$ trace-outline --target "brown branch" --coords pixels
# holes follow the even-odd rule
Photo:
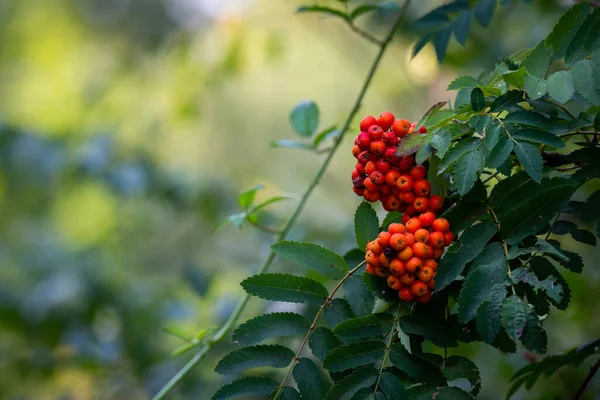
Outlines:
[[[598,359],[596,363],[590,368],[590,371],[582,383],[577,392],[573,398],[573,400],[579,400],[583,394],[586,388],[600,367],[600,359]]]

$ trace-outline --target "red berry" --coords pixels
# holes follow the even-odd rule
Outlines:
[[[384,141],[382,140],[375,140],[370,143],[369,150],[372,153],[376,155],[383,155],[387,147]]]
[[[396,182],[396,186],[402,191],[409,191],[413,189],[414,183],[413,179],[408,175],[401,175]]]
[[[407,171],[413,166],[414,162],[414,157],[411,155],[407,155],[409,156],[405,156],[401,157],[399,162],[398,163],[398,168],[403,171]]]
[[[414,255],[420,259],[426,259],[430,258],[433,254],[433,248],[422,242],[416,242],[412,247]]]
[[[405,227],[403,224],[397,223],[391,223],[388,228],[388,232],[393,235],[394,234],[398,233],[403,234],[406,232]]]
[[[429,291],[423,295],[416,298],[417,302],[422,303],[426,303],[430,300],[432,295]],[[430,282],[432,282],[431,280]]]
[[[401,283],[399,278],[393,275],[391,275],[387,278],[387,282],[390,287],[391,288],[395,290],[400,290],[402,287],[402,283]]]
[[[364,187],[360,188],[359,188],[355,186],[354,185],[353,190],[358,196],[363,196],[365,191]]]
[[[410,173],[411,176],[415,181],[420,179],[424,179],[427,175],[427,171],[424,166],[420,165],[411,168]]]
[[[417,270],[422,264],[422,260],[418,257],[413,257],[407,261],[405,265],[406,265],[406,268],[407,272],[411,273],[415,273]]]
[[[407,302],[413,301],[415,297],[414,296],[411,291],[410,288],[406,287],[404,287],[399,290],[399,298],[404,301]]]
[[[390,244],[390,239],[392,235],[388,232],[382,231],[384,232],[380,232],[376,240],[377,240],[377,243],[383,248],[388,247]]]
[[[374,172],[377,171],[376,164],[376,162],[372,161],[368,161],[365,165],[365,170],[366,174],[370,175]]]
[[[423,227],[430,227],[435,219],[435,215],[432,211],[428,211],[419,215],[419,217],[418,217],[421,222]],[[429,202],[430,208],[431,206],[431,200],[430,198]]]
[[[414,187],[413,189],[415,193],[419,196],[425,196],[423,197],[429,196],[431,190],[431,186],[429,182],[425,179],[421,179],[414,182]]]
[[[414,282],[416,278],[414,274],[412,273],[407,272],[407,273],[400,277],[400,279],[403,285],[407,286],[411,286],[413,282]]]
[[[399,139],[395,134],[394,132],[390,131],[383,133],[383,139],[387,145],[391,146],[395,146],[399,143]]]
[[[427,129],[424,125],[420,127],[418,131],[421,134],[427,133]]]
[[[374,192],[370,191],[367,189],[366,189],[363,194],[363,196],[366,201],[373,202],[377,202],[380,198],[380,193],[376,191]]]
[[[418,218],[410,218],[405,225],[407,232],[414,234],[416,231],[422,228],[422,224]],[[365,181],[365,187],[366,185],[366,179]]]
[[[401,204],[398,198],[392,195],[389,195],[383,202],[383,206],[385,210],[389,212],[397,210]],[[384,188],[389,189],[387,186]]]
[[[414,234],[415,238],[417,242],[428,243],[430,238],[430,234],[428,230],[421,228],[422,229],[418,229]]]
[[[445,238],[443,233],[441,232],[435,231],[430,234],[430,239],[429,241],[431,245],[435,248],[439,248],[444,246],[445,244]]]
[[[366,132],[369,128],[371,126],[376,124],[377,122],[375,118],[376,117],[370,116],[365,116],[360,123],[360,130],[364,132]]]
[[[414,208],[411,203],[411,205],[409,206],[408,206],[405,212],[407,214],[410,216],[413,216],[416,212]]]
[[[410,127],[410,122],[406,120],[401,119],[397,119],[399,120],[394,121],[392,125],[393,130],[400,139],[408,134],[408,130]]]
[[[365,165],[361,163],[357,163],[355,166],[356,171],[357,170],[360,175],[364,175],[366,174]]]
[[[444,202],[444,200],[441,196],[437,195],[434,195],[430,197],[429,201],[429,205],[431,209],[431,210],[436,211],[440,210],[443,206]]]
[[[406,272],[406,267],[404,262],[397,258],[394,258],[391,262],[389,268],[391,273],[392,273],[399,276],[404,275]]]
[[[362,164],[365,164],[370,161],[370,155],[368,151],[366,150],[358,154],[357,158],[356,156],[358,162]]]
[[[385,177],[385,181],[387,185],[391,186],[395,186],[397,183],[398,178],[400,177],[400,173],[399,171],[395,169],[391,169],[390,171],[386,173]]]
[[[449,222],[445,219],[443,218],[439,218],[433,221],[433,228],[435,231],[444,232],[449,231],[450,227],[450,226]]]
[[[377,185],[382,185],[385,181],[385,176],[379,171],[376,170],[370,174],[370,177],[371,181]]]
[[[399,159],[400,158],[396,156],[396,147],[392,146],[388,146],[390,147],[387,147],[384,153],[384,159],[393,165],[396,165]]]
[[[391,167],[391,166],[388,162],[383,159],[379,159],[376,163],[376,169],[381,172],[381,173],[386,174],[390,171]]]
[[[375,140],[380,140],[383,138],[384,130],[378,125],[373,125],[369,127],[368,132],[369,136],[373,142]]]
[[[415,200],[416,196],[415,195],[412,191],[407,191],[409,192],[401,192],[398,194],[398,198],[402,201],[407,204],[411,204],[412,205]]]
[[[381,193],[384,195],[390,195],[391,193],[391,189],[390,187],[385,185],[386,184],[382,184],[382,186],[380,188]]]
[[[406,236],[404,234],[400,233],[396,233],[392,235],[391,236],[389,242],[389,246],[393,249],[397,251],[401,251],[405,249],[408,245]]]
[[[410,220],[411,216],[405,212],[402,216],[402,223],[405,224]]]
[[[448,231],[444,233],[445,243],[446,246],[448,246],[453,242],[454,238],[454,234],[452,231]]]
[[[356,157],[361,153],[362,149],[357,145],[355,145],[354,147],[353,145],[352,152],[353,156]]]
[[[380,190],[380,186],[374,183],[370,178],[366,178],[364,181],[364,187],[370,192],[377,192],[377,194]]]
[[[394,122],[395,118],[393,114],[389,112],[383,112],[376,120],[379,125],[386,131],[391,127]]]
[[[371,140],[368,133],[366,132],[362,132],[358,135],[357,140],[357,144],[359,148],[363,150],[367,150],[370,146]]]
[[[429,208],[429,202],[427,197],[416,197],[413,203],[413,206],[417,212],[421,213],[426,212]]]

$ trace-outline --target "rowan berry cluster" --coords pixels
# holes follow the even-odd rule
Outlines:
[[[413,134],[416,124],[402,119],[395,119],[394,115],[386,111],[377,118],[370,116],[365,117],[360,124],[361,133],[356,138],[353,153],[358,161],[352,174],[355,193],[372,202],[381,201],[385,210],[403,212],[402,223],[393,223],[373,241],[368,243],[366,251],[367,272],[382,277],[386,277],[388,285],[394,290],[398,290],[400,299],[408,301],[428,302],[434,289],[434,279],[438,265],[437,262],[444,252],[444,247],[450,245],[454,238],[447,219],[436,217],[436,213],[443,208],[444,200],[440,195],[431,195],[431,186],[427,178],[427,169],[421,165],[416,165],[413,155],[398,157],[395,148],[406,135]],[[424,134],[428,131],[422,126],[417,133]]]

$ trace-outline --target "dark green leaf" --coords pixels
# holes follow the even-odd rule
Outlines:
[[[377,5],[361,5],[354,9],[350,14],[350,19],[355,20],[353,19],[357,18],[362,15],[370,12],[377,9]]]
[[[367,365],[381,360],[385,349],[385,344],[381,341],[364,341],[360,342],[356,342],[340,346],[335,348],[327,355],[323,361],[323,367],[333,372],[338,372]]]
[[[516,142],[514,150],[517,158],[525,170],[532,179],[540,184],[543,171],[543,161],[539,150],[532,144],[521,142]]]
[[[483,92],[480,88],[476,88],[471,91],[471,92],[470,102],[472,109],[476,112],[482,111],[485,107],[485,100]]]
[[[451,347],[456,347],[458,343],[455,336],[451,334],[445,329],[441,329],[441,325],[443,322],[436,318],[432,317],[427,317],[412,315],[405,315],[400,318],[399,323],[401,328],[404,333],[422,336],[436,345],[442,347],[446,346]]]
[[[494,122],[486,126],[483,133],[484,135],[484,141],[485,145],[488,150],[492,150],[497,144],[500,138],[500,134],[503,128],[502,126],[494,121]]]
[[[506,289],[504,284],[497,284],[492,286],[488,299],[481,304],[477,311],[476,320],[477,330],[482,341],[489,344],[493,342],[501,327],[501,316],[502,302],[506,296]]]
[[[502,318],[503,324],[509,336],[515,340],[519,339],[524,331],[527,320],[527,306],[520,297],[514,295],[505,299],[502,304]]]
[[[325,400],[349,400],[359,391],[364,388],[367,388],[374,384],[377,378],[378,371],[374,367],[368,366],[367,367],[363,367],[356,370],[333,385],[333,386],[329,391]]]
[[[530,75],[526,75],[524,78],[524,89],[530,99],[534,100],[538,99],[544,96],[547,92],[547,83],[545,79]]]
[[[389,354],[392,364],[399,369],[418,382],[426,383],[441,386],[446,384],[446,380],[438,367],[428,360],[415,354],[411,354],[399,343],[393,343]]]
[[[287,386],[285,386],[282,391],[279,397],[280,400],[301,400],[301,397],[297,390],[291,387]]]
[[[512,71],[502,74],[503,80],[508,84],[516,87],[522,89],[524,86],[524,79],[527,71],[523,66],[517,70]]]
[[[596,9],[590,14],[586,18],[581,25],[573,27],[578,29],[566,50],[565,57],[565,61],[567,65],[571,65],[576,61],[582,59],[587,55],[591,54],[590,50],[593,46],[593,42],[598,40],[598,30],[600,26],[598,26],[597,21],[600,17],[600,10]],[[585,46],[587,41],[589,46]]]
[[[569,259],[564,255],[556,248],[552,245],[546,241],[538,238],[535,245],[524,248],[519,248],[518,245],[514,245],[510,250],[508,256],[508,260],[514,259],[522,255],[527,254],[538,253],[542,254],[545,253],[550,254],[559,258],[566,261]]]
[[[307,12],[312,12],[325,14],[329,14],[333,16],[339,17],[343,19],[347,18],[346,14],[338,10],[329,7],[321,6],[300,6],[297,11],[298,13]]]
[[[505,282],[507,275],[507,261],[505,257],[503,249],[500,243],[495,242],[486,246],[473,262],[467,275],[459,296],[458,303],[458,314],[460,323],[466,323],[475,317],[477,310],[482,303],[490,297],[494,285]]]
[[[365,338],[370,338],[387,335],[391,329],[394,316],[389,313],[377,313],[374,314],[348,319],[337,324],[333,331],[335,334],[343,340],[353,340]]]
[[[575,89],[571,71],[560,71],[551,75],[548,79],[547,85],[550,96],[560,103],[564,104],[570,100],[573,96],[575,92]]]
[[[552,54],[552,48],[546,46],[545,41],[541,41],[525,59],[521,65],[526,68],[530,75],[536,76],[544,77],[549,66],[551,62]]]
[[[589,13],[591,9],[589,2],[581,2],[576,4],[566,11],[555,26],[552,32],[545,41],[554,49],[555,59],[563,58],[568,47],[578,30],[573,28],[581,26]]]
[[[474,14],[475,18],[479,24],[483,27],[487,27],[491,21],[496,5],[496,0],[480,0],[476,5],[474,9]]]
[[[434,35],[433,39],[433,43],[434,47],[437,57],[439,63],[442,63],[445,56],[446,52],[452,32],[452,26],[448,26],[441,30]]]
[[[482,85],[474,78],[470,76],[460,76],[452,81],[448,86],[446,90],[448,91],[453,90],[465,89],[469,89],[476,88]]]
[[[343,286],[346,299],[350,305],[355,316],[361,316],[371,314],[374,306],[374,298],[370,291],[366,286],[360,275],[356,273],[354,275],[347,279]]]
[[[430,400],[434,398],[433,396],[437,391],[437,387],[429,385],[416,385],[407,389],[407,393],[410,400]]]
[[[571,70],[572,72],[573,82],[576,90],[580,94],[593,105],[600,104],[600,93],[595,80],[596,68],[594,61],[588,59],[584,59],[574,63]]]
[[[490,109],[494,113],[512,109],[520,102],[524,101],[523,92],[518,90],[510,90],[499,97],[491,104]]]
[[[521,193],[533,183],[531,179],[525,172],[521,172],[508,179],[502,181],[495,186],[490,197],[490,205],[496,210],[501,210],[502,206],[509,203],[512,208],[514,202],[511,202],[513,195]]]
[[[436,290],[441,290],[447,286],[461,274],[465,266],[479,255],[487,243],[497,232],[495,225],[488,223],[482,223],[474,226],[464,232],[460,239],[461,246],[457,252],[453,253],[447,253],[445,257],[441,260],[436,277]]]
[[[379,232],[379,221],[376,213],[372,207],[368,202],[362,202],[357,209],[354,216],[354,226],[357,244],[360,249],[365,249],[368,242],[375,239]]]
[[[286,259],[313,270],[333,279],[340,279],[344,277],[348,270],[348,266],[344,259],[340,256],[328,249],[311,243],[291,241],[280,241],[271,246],[272,250],[278,255]]]
[[[555,276],[550,276],[542,281],[540,281],[534,272],[530,269],[521,267],[514,270],[511,275],[512,282],[516,284],[522,282],[528,284],[534,288],[545,291],[548,297],[556,304],[560,303],[563,296],[562,291],[563,289]]]
[[[420,38],[419,39],[415,44],[412,51],[412,58],[414,58],[429,42],[433,36],[433,33],[426,33]]]
[[[506,116],[503,122],[506,124],[510,124],[531,126],[543,129],[551,129],[553,126],[552,122],[541,114],[531,111],[516,111],[512,112]]]
[[[252,204],[257,191],[264,188],[263,184],[258,184],[260,185],[257,185],[251,189],[242,193],[238,196],[238,202],[240,206],[241,207],[245,210],[249,209],[249,208]]]
[[[453,177],[457,192],[461,195],[466,195],[473,186],[478,177],[479,173],[485,165],[485,151],[482,145],[475,150],[464,155],[458,160],[454,167],[452,175]]]
[[[341,322],[350,318],[354,318],[352,311],[348,303],[345,299],[341,298],[335,298],[325,307],[324,314],[328,324],[332,329],[336,326]]]
[[[520,139],[532,142],[537,143],[545,144],[557,148],[561,148],[565,146],[561,139],[554,135],[546,131],[538,129],[530,128],[523,128],[519,129],[512,134],[512,137],[516,139]]]
[[[433,398],[437,400],[473,400],[474,398],[468,393],[457,387],[444,387],[435,393]]]
[[[387,397],[388,399],[401,400],[408,400],[408,396],[405,389],[403,384],[396,376],[389,372],[383,372],[381,375],[379,385],[383,392]]]
[[[426,143],[424,143],[419,149],[416,154],[415,157],[415,161],[417,165],[421,165],[422,164],[430,157],[433,152],[433,147]]]
[[[309,340],[309,346],[314,356],[323,361],[327,355],[335,348],[342,345],[341,340],[334,335],[330,330],[324,327],[319,327],[314,330]]]
[[[303,303],[322,304],[329,294],[326,288],[316,281],[309,278],[279,273],[265,273],[252,276],[243,281],[241,285],[246,292],[263,299],[277,301]]]
[[[477,149],[481,144],[481,139],[474,138],[470,139],[463,140],[449,150],[443,158],[438,171],[438,175],[445,171],[448,167],[452,165],[460,158],[464,155]]]
[[[554,240],[548,240],[549,243],[560,251],[563,257],[557,257],[552,255],[550,256],[560,262],[562,266],[573,272],[577,273],[581,273],[583,269],[583,261],[582,257],[578,254],[573,252],[567,251],[561,248],[560,243]],[[567,257],[568,261],[564,259]]]
[[[298,360],[297,364],[292,371],[294,379],[297,383],[298,389],[303,399],[324,399],[328,390],[328,386],[320,370],[312,360],[303,357]]]
[[[365,261],[365,250],[356,248],[352,249],[346,253],[343,257],[347,264],[352,266],[352,268],[356,267],[357,266]]]
[[[456,19],[453,24],[453,29],[455,37],[458,43],[464,46],[466,42],[471,25],[472,15],[471,11],[462,11]]]
[[[402,213],[401,213],[397,211],[394,211],[387,213],[381,225],[382,230],[388,230],[389,225],[392,223],[401,223],[402,221]]]
[[[376,276],[369,274],[365,273],[362,277],[363,281],[365,285],[372,294],[380,299],[390,302],[394,301],[398,299],[398,292],[394,290],[389,287],[386,280]]]
[[[441,114],[442,115],[452,110],[440,110],[449,102],[443,101],[437,103],[430,107],[421,119],[420,119],[415,127],[415,132],[422,126],[426,124],[432,125],[428,123],[431,120],[438,119],[435,117]]]
[[[302,101],[293,108],[290,114],[290,122],[297,134],[303,137],[311,137],[315,132],[319,123],[319,110],[317,104],[313,101]]]
[[[494,147],[491,151],[488,160],[488,166],[491,168],[498,168],[508,159],[514,148],[514,141],[506,135],[502,135]]]
[[[240,397],[255,396],[267,396],[274,392],[279,385],[279,382],[273,379],[265,377],[247,377],[238,379],[222,387],[213,395],[212,400],[227,400]]]
[[[293,351],[285,347],[278,345],[260,345],[241,348],[233,351],[221,359],[216,366],[215,371],[220,374],[235,374],[248,369],[267,366],[278,368],[287,367],[295,355]]]
[[[337,138],[341,133],[341,132],[335,125],[325,129],[316,135],[313,140],[313,146],[316,148],[320,144],[332,138]]]
[[[486,209],[482,202],[470,201],[463,200],[463,201],[457,203],[440,216],[449,220],[453,231],[459,232],[469,227],[477,220],[479,216],[485,213]],[[478,186],[476,181],[476,187]],[[439,270],[438,275],[439,277]]]
[[[400,142],[397,148],[396,155],[399,156],[404,156],[412,154],[417,152],[421,146],[427,139],[427,135],[412,134],[403,138]]]
[[[523,345],[529,350],[537,352],[539,354],[544,354],[547,349],[547,336],[533,307],[527,306],[527,320],[525,329],[521,338]]]
[[[600,218],[600,207],[597,206],[600,204],[600,189],[589,196],[584,204],[581,209],[581,214],[582,218],[586,221],[593,221]]]
[[[305,334],[310,326],[310,322],[304,317],[298,314],[289,312],[274,313],[261,315],[251,319],[242,324],[233,332],[232,341],[243,345],[255,344],[272,337],[289,336],[301,334]]]

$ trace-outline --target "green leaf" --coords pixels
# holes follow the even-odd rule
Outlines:
[[[471,25],[472,18],[472,14],[470,10],[461,12],[452,25],[454,34],[457,42],[464,46],[466,42]]]
[[[372,207],[368,202],[362,202],[357,209],[354,216],[354,226],[357,244],[359,248],[364,249],[366,248],[368,242],[375,239],[379,232],[379,221],[376,213]]]
[[[407,389],[407,393],[410,400],[431,400],[437,391],[437,387],[429,385],[423,385],[416,385],[411,387]]]
[[[531,126],[543,129],[551,129],[553,126],[552,122],[547,118],[540,114],[532,111],[515,111],[517,112],[512,112],[506,116],[503,122],[506,124],[510,124],[523,125]]]
[[[583,259],[579,254],[561,249],[560,243],[554,240],[548,240],[549,243],[556,248],[562,253],[563,257],[556,257],[552,255],[550,256],[560,262],[562,266],[573,272],[577,273],[581,273],[583,269]],[[565,257],[569,260],[567,261],[563,258]]]
[[[525,329],[521,338],[522,343],[528,350],[537,352],[539,354],[544,354],[547,350],[547,336],[533,307],[527,306],[527,320]]]
[[[334,333],[343,340],[353,340],[365,338],[371,338],[388,334],[391,328],[394,317],[391,313],[377,313],[374,314],[348,319],[337,324],[333,330]]]
[[[440,347],[455,347],[459,345],[456,338],[445,329],[442,328],[442,322],[438,318],[413,315],[405,315],[400,318],[399,323],[401,328],[404,333],[423,336],[427,340]]]
[[[503,324],[509,336],[515,340],[519,339],[523,333],[527,320],[527,306],[520,297],[515,295],[504,299],[502,306],[502,318]]]
[[[547,92],[547,82],[545,79],[530,75],[526,75],[524,78],[524,87],[525,91],[529,97],[533,100],[539,99],[544,96]]]
[[[396,156],[404,156],[412,154],[417,152],[421,146],[427,140],[427,135],[415,134],[410,135],[406,136],[402,139],[397,147]]]
[[[266,314],[255,317],[243,323],[233,332],[232,341],[243,345],[248,345],[255,344],[272,337],[290,336],[304,334],[309,330],[310,323],[306,318],[299,314],[288,312]]]
[[[483,168],[485,164],[485,149],[481,146],[475,150],[464,155],[458,160],[454,167],[452,175],[453,177],[457,192],[462,196],[469,192],[478,178],[478,174]]]
[[[484,135],[484,144],[488,150],[492,150],[497,144],[500,138],[500,134],[503,128],[503,127],[495,121],[494,122],[486,126],[483,133]]]
[[[252,215],[253,214],[254,214],[258,211],[272,204],[286,200],[290,200],[291,198],[290,197],[280,196],[275,196],[251,208]]]
[[[294,368],[292,373],[298,387],[298,389],[303,399],[324,399],[328,390],[328,386],[320,370],[312,360],[303,357],[299,359],[297,364]]]
[[[446,131],[437,131],[439,132],[432,133],[429,138],[429,143],[437,152],[438,157],[443,158],[450,145],[451,141],[451,136],[450,132]]]
[[[513,196],[523,192],[526,188],[530,186],[532,182],[531,178],[524,172],[521,172],[511,177],[500,182],[494,187],[490,196],[490,205],[496,210],[501,210],[502,206],[509,205],[511,208],[515,203],[511,202]]]
[[[457,387],[444,387],[435,393],[433,398],[437,400],[473,400],[474,398],[468,393]]]
[[[583,229],[579,229],[577,225],[570,221],[557,221],[552,228],[552,232],[556,234],[562,235],[568,233],[572,236],[573,239],[579,242],[594,246],[596,245],[596,237],[592,233],[588,231]],[[561,253],[555,249],[554,255],[561,257],[567,258]]]
[[[546,43],[553,47],[556,60],[564,57],[568,46],[577,32],[577,30],[573,28],[581,26],[588,15],[591,9],[589,2],[581,2],[576,4],[566,11],[555,26],[553,30],[546,40]]]
[[[494,147],[491,151],[488,160],[488,167],[493,168],[499,168],[508,158],[512,152],[514,148],[514,141],[506,135],[502,135]]]
[[[517,243],[527,236],[534,234],[544,227],[569,199],[575,190],[577,186],[573,181],[561,178],[553,178],[542,181],[541,186],[533,185],[527,185],[527,192],[513,192],[512,197],[505,202],[497,210],[501,228],[501,234],[509,246]]]
[[[476,79],[470,76],[460,76],[452,81],[448,86],[446,90],[448,91],[452,90],[469,89],[480,87],[482,85]]]
[[[587,221],[592,221],[600,218],[600,207],[597,206],[600,202],[600,189],[589,196],[586,200],[581,209],[582,218]],[[600,115],[600,113],[597,114]]]
[[[531,76],[539,77],[537,76],[544,77],[549,66],[550,66],[552,55],[552,48],[545,45],[545,41],[541,41],[525,59],[522,63],[521,66],[525,67]]]
[[[415,161],[417,165],[421,165],[422,164],[430,157],[433,152],[433,149],[429,144],[425,143],[419,148],[415,156]]]
[[[389,372],[383,372],[381,375],[379,385],[381,389],[388,399],[403,400],[408,400],[408,396],[404,387],[404,386],[398,377]]]
[[[459,158],[468,153],[473,151],[479,147],[481,143],[481,139],[474,138],[470,139],[463,140],[449,150],[443,158],[438,171],[438,175],[445,171],[449,167],[455,163]]]
[[[393,343],[389,354],[392,364],[399,369],[418,382],[429,383],[438,386],[446,385],[446,379],[437,366],[425,358],[422,357],[415,354],[411,354],[399,343]]]
[[[444,59],[449,42],[452,32],[452,26],[448,26],[441,30],[434,35],[433,39],[433,43],[434,47],[437,57],[439,63],[442,63]]]
[[[272,250],[281,257],[318,272],[333,279],[342,279],[348,271],[348,266],[345,260],[340,256],[328,249],[311,243],[291,241],[280,241],[271,246]]]
[[[480,88],[476,88],[471,91],[470,102],[472,108],[475,112],[479,112],[483,110],[485,107],[485,98],[483,92]]]
[[[319,360],[323,361],[327,355],[334,349],[342,345],[341,340],[334,335],[330,330],[324,327],[317,327],[314,331],[310,337],[309,342],[309,346],[312,352]]]
[[[600,104],[600,94],[595,80],[596,68],[594,61],[588,59],[584,59],[574,63],[571,70],[572,72],[573,82],[576,90],[588,101],[593,105]]]
[[[440,262],[435,281],[436,290],[441,290],[447,286],[459,276],[463,271],[465,266],[479,255],[487,243],[497,232],[495,225],[488,223],[482,223],[474,226],[464,232],[460,239],[461,246],[456,253],[448,252]]]
[[[367,287],[359,274],[355,273],[354,275],[347,279],[343,286],[346,299],[350,305],[355,316],[361,316],[371,314],[372,312],[375,300],[373,296]]]
[[[326,400],[351,400],[353,396],[363,388],[367,388],[374,384],[377,378],[378,371],[374,367],[368,366],[357,369],[353,372],[334,384],[327,394]]]
[[[387,230],[390,224],[393,223],[401,223],[402,221],[402,213],[401,213],[397,211],[394,211],[387,213],[381,225],[381,230]]]
[[[278,368],[282,368],[288,366],[290,362],[295,356],[293,351],[285,347],[278,345],[260,345],[241,348],[233,351],[221,359],[216,366],[215,371],[220,374],[235,374],[248,369],[267,366]]]
[[[476,5],[473,11],[474,12],[474,16],[478,23],[483,27],[487,27],[491,21],[495,10],[496,4],[496,0],[480,0]]]
[[[531,142],[545,144],[557,148],[561,148],[565,146],[561,139],[554,135],[546,131],[538,129],[530,128],[523,128],[516,131],[511,135],[515,139],[519,139],[526,140]]]
[[[308,150],[315,150],[315,146],[312,144],[302,142],[294,140],[286,139],[282,139],[271,142],[271,147],[276,148],[292,148]]]
[[[477,330],[483,342],[490,344],[493,342],[501,328],[501,316],[502,302],[506,296],[506,289],[504,284],[497,284],[492,286],[488,299],[483,302],[477,311],[476,318],[476,322]]]
[[[513,109],[516,105],[524,100],[523,96],[523,92],[518,90],[510,90],[505,93],[499,97],[491,104],[490,108],[491,112],[497,113],[505,110],[509,110]]]
[[[360,342],[356,342],[340,346],[335,348],[327,355],[323,361],[323,367],[333,372],[339,372],[377,362],[382,359],[385,349],[385,344],[381,341],[364,341]]]
[[[589,46],[596,40],[598,40],[598,28],[600,28],[597,24],[597,20],[600,19],[600,10],[596,9],[590,14],[586,18],[581,25],[573,27],[578,27],[577,31],[566,50],[565,57],[565,63],[570,66],[574,62],[583,58],[587,55],[591,54],[590,48],[594,46]],[[586,46],[586,42],[588,42],[588,46]]]
[[[311,12],[326,14],[329,14],[333,16],[339,17],[343,19],[347,19],[347,18],[346,14],[341,11],[329,7],[321,6],[300,6],[297,11],[298,13]]]
[[[316,135],[313,140],[313,145],[316,149],[322,142],[328,141],[327,140],[332,138],[336,138],[340,136],[341,132],[335,125],[325,129]]]
[[[274,273],[263,273],[261,274],[252,276],[244,280],[241,284],[245,291],[260,298],[268,300],[287,302],[302,303],[322,304],[329,294],[325,287],[313,279],[288,274]]]
[[[548,79],[548,91],[551,97],[560,103],[564,104],[570,100],[573,96],[575,92],[575,88],[571,71],[560,71],[551,75]]]
[[[246,396],[267,396],[274,392],[279,385],[279,382],[273,379],[265,377],[246,377],[244,378],[238,379],[222,387],[213,395],[212,400],[226,400]]]
[[[324,314],[328,324],[332,329],[341,322],[354,317],[354,315],[348,303],[345,299],[341,298],[335,298],[325,307]]]
[[[287,386],[285,386],[282,391],[279,397],[280,400],[301,400],[301,397],[297,390],[291,387]]]
[[[398,298],[398,292],[394,290],[389,287],[386,280],[376,276],[369,274],[365,273],[362,277],[363,281],[365,285],[372,294],[382,300],[389,302],[396,301]]]
[[[553,255],[563,260],[568,261],[568,257],[564,255],[556,248],[552,245],[546,241],[538,238],[536,244],[532,246],[524,248],[519,248],[518,245],[514,245],[510,250],[508,255],[508,259],[511,260],[525,254],[539,253],[541,254],[545,253]]]
[[[311,137],[315,132],[319,123],[319,109],[317,105],[314,101],[302,101],[293,108],[290,114],[290,122],[296,133],[302,137]]]
[[[419,121],[415,127],[415,131],[418,131],[420,127],[426,124],[430,126],[433,124],[428,121],[433,121],[433,123],[440,120],[440,114],[442,116],[441,120],[445,120],[447,117],[447,113],[449,112],[454,116],[454,112],[451,110],[440,110],[449,102],[445,101],[437,103],[430,107],[427,111]]]
[[[466,323],[475,317],[478,308],[484,301],[490,297],[494,285],[505,282],[507,275],[507,261],[500,243],[495,242],[486,246],[473,262],[469,271],[466,277],[458,299],[458,314],[460,323]]]
[[[514,150],[517,158],[525,170],[532,179],[540,184],[543,171],[543,161],[539,150],[532,144],[521,142],[516,142]]]
[[[516,284],[522,282],[528,284],[534,288],[545,291],[548,297],[556,304],[560,303],[563,296],[562,291],[563,289],[555,276],[551,276],[541,281],[538,278],[534,272],[530,269],[521,267],[514,270],[511,275],[512,282]]]
[[[249,208],[252,204],[257,191],[264,188],[263,184],[258,184],[260,185],[257,185],[251,189],[242,193],[238,196],[238,203],[244,210],[248,210]]]
[[[524,85],[524,80],[527,70],[523,67],[517,69],[519,70],[507,72],[502,75],[503,80],[508,84],[516,87],[521,89]]]
[[[190,341],[194,340],[194,339],[193,335],[189,333],[182,328],[175,326],[170,326],[168,327],[164,327],[162,328],[163,332],[168,333],[185,341]]]

